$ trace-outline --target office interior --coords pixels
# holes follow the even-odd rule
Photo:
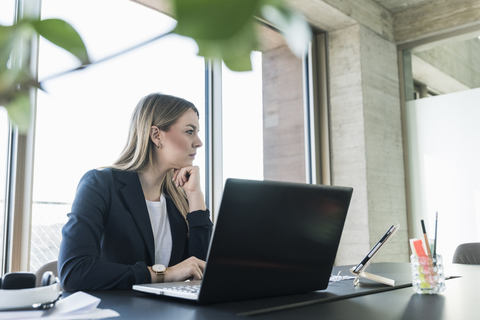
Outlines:
[[[409,262],[409,239],[422,237],[420,220],[425,219],[428,233],[433,236],[435,214],[438,212],[438,251],[448,260],[458,244],[479,241],[480,188],[477,164],[480,156],[475,148],[480,138],[474,119],[478,119],[478,102],[480,97],[480,0],[287,0],[294,10],[300,11],[311,25],[314,32],[308,55],[302,60],[293,55],[275,26],[258,24],[262,45],[254,59],[254,68],[261,76],[244,81],[216,61],[205,61],[193,53],[191,65],[185,62],[162,78],[163,67],[156,76],[165,82],[165,87],[149,80],[139,92],[167,91],[193,100],[203,108],[205,194],[214,219],[226,177],[252,178],[253,166],[260,169],[260,179],[348,186],[355,190],[336,259],[336,265],[357,264],[390,226],[398,221],[401,228],[375,258],[376,262]],[[0,166],[2,272],[35,270],[42,264],[54,259],[58,252],[60,229],[74,195],[74,188],[85,170],[110,164],[120,152],[126,137],[107,133],[114,129],[126,133],[129,115],[141,95],[127,98],[122,96],[148,73],[147,68],[140,71],[131,60],[114,65],[116,58],[97,67],[120,78],[116,90],[106,91],[107,85],[89,85],[97,75],[90,76],[83,71],[52,80],[69,87],[70,78],[82,77],[82,87],[55,89],[52,84],[50,95],[36,94],[36,102],[55,100],[55,91],[70,92],[68,97],[52,103],[52,108],[33,109],[36,116],[28,134],[18,134],[2,113]],[[121,45],[127,36],[138,40],[162,33],[145,24],[145,34],[127,35],[130,25],[116,35],[115,29],[121,27],[108,23],[118,3],[108,2],[109,10],[97,9],[95,3],[82,1],[85,17],[91,12],[91,23],[98,17],[109,34],[113,52],[125,49]],[[168,0],[121,0],[133,10],[151,19],[173,16]],[[56,6],[57,12],[62,13],[61,4],[50,1],[11,1],[6,8],[15,10],[17,2],[39,15],[44,6]],[[178,48],[170,44],[148,49],[157,51],[157,56],[195,51],[188,45]],[[228,124],[225,117],[230,103],[242,101]],[[233,160],[247,173],[226,173]],[[62,70],[42,71],[42,54],[39,50],[39,75],[48,76]],[[60,193],[72,184],[68,194],[59,200],[43,192]],[[252,129],[254,121],[260,129],[253,139],[244,132]],[[43,184],[58,177],[70,180],[49,186]],[[255,139],[262,140],[261,151],[250,150]],[[91,131],[97,136],[91,140],[82,141],[82,134]],[[261,154],[255,164],[250,165],[251,152]],[[94,54],[108,56],[110,53],[96,52],[94,45],[86,47]],[[234,145],[234,157],[226,157],[226,150]],[[171,82],[178,83],[179,89],[164,89]],[[62,116],[52,124],[50,111]],[[237,131],[230,138],[225,133],[230,127]],[[261,106],[250,113],[248,104]],[[102,152],[108,152],[101,162],[96,161]],[[226,82],[227,77],[238,78],[239,82]],[[80,159],[82,165],[71,165],[73,159]],[[254,103],[248,99],[252,95],[259,96]],[[47,214],[37,215],[43,205]],[[53,107],[56,102],[65,109]]]

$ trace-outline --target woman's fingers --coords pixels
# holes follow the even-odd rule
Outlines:
[[[194,267],[196,268],[192,269],[192,272],[189,278],[189,279],[196,280],[201,280],[203,276],[203,272],[202,271],[199,267]]]
[[[184,167],[179,169],[175,169],[172,181],[174,181],[177,187],[183,187],[188,182],[192,182],[188,184],[190,188],[195,188],[198,180],[200,179],[196,176],[198,176],[200,171],[198,166],[191,166],[187,167]],[[192,176],[194,176],[193,179],[192,178],[191,180]]]
[[[205,268],[205,262],[201,260],[194,257],[191,257],[172,267],[167,268],[165,275],[165,281],[168,282],[179,281],[183,281],[188,279],[201,280],[203,276],[203,272]]]
[[[174,169],[174,173],[172,179],[172,181],[175,181],[177,177],[179,170],[178,169]]]
[[[186,181],[185,176],[186,178],[186,168],[182,168],[180,169],[175,169],[174,171],[174,175],[172,180],[175,182],[177,187],[182,186],[183,186]]]
[[[174,169],[174,172],[172,180],[176,187],[181,187],[186,194],[188,200],[189,210],[191,212],[198,210],[206,210],[205,200],[203,194],[200,183],[200,168],[197,166],[189,166],[178,169]]]

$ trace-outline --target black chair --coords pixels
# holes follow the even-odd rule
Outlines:
[[[474,242],[472,243],[465,243],[458,246],[453,256],[452,262],[462,264],[471,264],[480,265],[480,242]]]

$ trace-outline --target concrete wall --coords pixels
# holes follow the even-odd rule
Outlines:
[[[367,166],[367,182],[369,213],[370,247],[374,245],[391,225],[397,220],[402,227],[390,241],[386,248],[379,253],[375,261],[408,261],[409,254],[407,217],[406,210],[402,131],[399,82],[396,45],[366,28],[360,27],[361,43],[362,81],[364,108],[366,152]]]
[[[302,61],[294,56],[286,45],[262,52],[263,111],[264,167],[264,179],[271,180],[299,182],[305,183],[305,151],[304,134],[303,89]]]
[[[360,29],[359,24],[329,34],[329,64],[331,143],[332,185],[349,186],[354,188],[352,199],[337,258],[337,264],[353,264],[361,260],[361,254],[365,255],[370,248],[370,236],[367,179],[367,168],[364,112],[363,107],[364,103],[363,98],[361,60]]]
[[[356,263],[361,259],[391,225],[399,220],[401,229],[390,242],[387,250],[382,250],[375,261],[408,261],[408,248],[405,191],[398,74],[395,45],[360,25],[355,25],[350,27],[329,33],[330,98],[332,170],[333,184],[350,186],[354,187],[354,195],[337,259],[338,264]]]
[[[480,39],[474,38],[469,40],[451,43],[448,43],[432,49],[413,53],[418,57],[435,68],[463,84],[468,88],[476,88],[480,87]]]
[[[470,32],[476,32],[480,31],[480,1],[476,0],[435,0],[408,7],[405,9],[397,12],[393,15],[394,21],[394,38],[396,44],[416,43],[414,45],[421,45],[423,40],[430,38],[430,40],[439,41],[446,40],[448,43],[453,37]]]

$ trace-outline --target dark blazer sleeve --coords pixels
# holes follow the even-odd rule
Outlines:
[[[187,214],[187,219],[189,226],[189,256],[194,256],[202,260],[206,260],[207,253],[209,245],[212,229],[213,224],[210,219],[210,213],[208,210],[204,211],[199,210]]]
[[[207,253],[213,225],[210,219],[210,214],[208,210],[202,211],[202,210],[191,212],[187,214],[188,228],[184,217],[176,207],[172,199],[167,194],[166,198],[167,202],[167,210],[171,229],[172,239],[172,251],[169,266],[172,266],[177,264],[191,256],[194,256],[205,261]]]
[[[86,173],[79,183],[68,221],[62,230],[62,239],[58,261],[59,276],[63,287],[66,291],[118,289],[131,289],[133,284],[147,283],[151,281],[150,274],[146,264],[151,265],[151,258],[144,242],[144,237],[135,223],[131,213],[126,210],[124,204],[116,195],[115,179],[113,177],[114,172],[110,169],[93,170]]]

